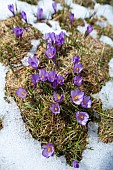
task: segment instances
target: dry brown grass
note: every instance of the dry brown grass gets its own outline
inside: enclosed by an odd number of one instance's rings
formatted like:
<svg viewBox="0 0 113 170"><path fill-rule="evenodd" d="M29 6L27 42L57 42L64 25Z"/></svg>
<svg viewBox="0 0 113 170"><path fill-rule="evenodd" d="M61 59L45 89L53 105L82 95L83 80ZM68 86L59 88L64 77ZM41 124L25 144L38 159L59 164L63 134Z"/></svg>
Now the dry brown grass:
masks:
<svg viewBox="0 0 113 170"><path fill-rule="evenodd" d="M37 5L38 1L39 0L21 0L19 1L23 1L33 5Z"/></svg>
<svg viewBox="0 0 113 170"><path fill-rule="evenodd" d="M106 24L108 25L104 28L100 28L99 26L95 26L95 27L97 31L99 36L104 35L110 37L113 41L113 28L110 24Z"/></svg>
<svg viewBox="0 0 113 170"><path fill-rule="evenodd" d="M113 142L113 109L103 112L103 115L101 117L101 121L99 125L99 136L102 142L108 143Z"/></svg>
<svg viewBox="0 0 113 170"><path fill-rule="evenodd" d="M0 43L0 61L5 65L9 65L22 63L21 62L20 60L27 54L31 47L31 40L33 39L37 39L41 37L41 33L39 33L39 31L35 29L30 25L27 25L20 19L19 14L18 16L10 18L4 21L0 21L0 36L1 34ZM26 27L30 30L28 31L24 31L22 40L16 38L14 34L12 28L15 26L21 26L19 27L26 28Z"/></svg>
<svg viewBox="0 0 113 170"><path fill-rule="evenodd" d="M0 118L0 131L3 127L2 120Z"/></svg>
<svg viewBox="0 0 113 170"><path fill-rule="evenodd" d="M106 4L113 5L113 0L96 0L97 4L98 3Z"/></svg>

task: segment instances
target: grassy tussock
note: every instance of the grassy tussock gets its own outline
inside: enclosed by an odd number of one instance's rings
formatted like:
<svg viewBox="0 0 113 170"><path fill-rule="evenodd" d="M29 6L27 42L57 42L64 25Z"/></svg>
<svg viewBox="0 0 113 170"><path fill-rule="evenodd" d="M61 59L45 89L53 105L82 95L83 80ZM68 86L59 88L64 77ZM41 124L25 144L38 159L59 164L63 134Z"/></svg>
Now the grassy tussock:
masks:
<svg viewBox="0 0 113 170"><path fill-rule="evenodd" d="M85 95L90 95L100 90L104 82L108 80L108 76L106 74L108 71L108 67L107 65L109 58L105 56L107 55L109 50L109 55L111 55L111 49L107 45L106 47L101 43L92 39L93 38L87 37L86 39L78 32L74 32L73 36L76 39L71 39L72 35L66 38L66 42L61 52L59 52L57 60L58 62L58 67L55 67L54 63L46 58L44 54L45 46L45 42L43 42L37 51L36 55L40 61L39 69L44 67L48 71L55 69L57 73L61 75L65 75L65 85L57 89L57 92L64 93L66 97L64 101L61 105L61 113L56 116L52 115L49 109L50 105L53 101L53 91L48 83L43 83L39 82L37 87L34 91L34 88L30 78L31 74L36 73L31 67L19 67L9 71L7 75L7 80L6 87L7 95L13 96L21 110L22 116L25 122L27 127L31 133L33 137L39 140L43 144L50 142L54 144L57 157L64 154L66 157L67 161L71 166L71 160L76 159L81 160L82 152L85 148L86 144L87 132L87 127L83 127L76 122L75 115L78 110L87 111L90 115L90 120L94 121L96 119L94 116L94 110L101 113L101 104L98 105L97 101L93 98L93 107L90 109L83 109L75 105L70 102L70 91L76 88L73 83L73 76L74 78L73 70L72 57L75 55L80 55L81 59L84 69L81 75L83 78L83 83L80 88L81 90L85 92ZM17 87L23 87L27 90L28 94L26 99L22 100L15 95L15 91L19 88Z"/></svg>
<svg viewBox="0 0 113 170"><path fill-rule="evenodd" d="M21 20L19 15L18 14L15 18L13 17L8 19L4 21L0 21L0 36L1 34L0 43L0 61L5 65L20 64L21 62L20 60L26 55L31 48L31 41L32 39L36 39L40 37L41 33L30 25L27 25ZM13 32L12 28L16 26L19 26L23 28L28 28L28 31L24 31L22 40L16 38L14 33Z"/></svg>

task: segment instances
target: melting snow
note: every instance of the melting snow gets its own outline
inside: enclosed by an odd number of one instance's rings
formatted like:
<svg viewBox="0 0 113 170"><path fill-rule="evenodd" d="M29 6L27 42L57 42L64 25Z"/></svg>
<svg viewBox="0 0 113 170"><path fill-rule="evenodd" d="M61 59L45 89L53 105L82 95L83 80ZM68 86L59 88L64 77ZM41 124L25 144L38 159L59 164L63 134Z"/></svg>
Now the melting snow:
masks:
<svg viewBox="0 0 113 170"><path fill-rule="evenodd" d="M101 41L106 44L111 45L109 46L113 47L113 40L107 36L101 35L100 41Z"/></svg>

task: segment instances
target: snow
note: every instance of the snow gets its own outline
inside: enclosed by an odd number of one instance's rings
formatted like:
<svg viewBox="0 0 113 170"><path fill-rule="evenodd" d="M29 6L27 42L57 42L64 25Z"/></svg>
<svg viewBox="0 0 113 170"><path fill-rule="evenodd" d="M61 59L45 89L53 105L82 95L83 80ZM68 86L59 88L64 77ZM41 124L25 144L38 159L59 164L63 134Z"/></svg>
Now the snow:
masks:
<svg viewBox="0 0 113 170"><path fill-rule="evenodd" d="M113 57L108 64L109 66L109 73L110 77L113 77Z"/></svg>
<svg viewBox="0 0 113 170"><path fill-rule="evenodd" d="M113 81L110 81L106 82L105 86L103 86L101 90L97 95L96 98L98 95L98 98L100 98L102 102L102 108L103 110L112 109L113 107Z"/></svg>
<svg viewBox="0 0 113 170"><path fill-rule="evenodd" d="M101 99L102 103L102 109L104 110L113 109L113 80L109 80L111 81L106 82L104 86L102 88L99 93L95 94L93 94L93 97L97 99L97 100L100 99ZM113 77L113 57L108 64L109 66L109 76L112 77Z"/></svg>
<svg viewBox="0 0 113 170"><path fill-rule="evenodd" d="M97 3L96 2L94 9L96 11L96 15L97 17L104 16L107 20L109 23L110 24L113 26L113 7L109 5L101 5Z"/></svg>
<svg viewBox="0 0 113 170"><path fill-rule="evenodd" d="M53 28L48 26L46 23L36 22L37 20L37 9L40 7L44 8L43 9L43 16L45 20L45 21L51 19L51 17L54 13L54 11L52 7L52 5L53 1L51 0L43 0L38 2L38 6L36 5L31 5L25 2L20 1L16 0L5 0L5 2L4 4L4 0L0 0L0 4L3 4L1 5L0 6L0 20L4 20L14 15L9 11L7 6L9 5L7 4L16 4L17 8L17 11L14 11L20 13L21 11L25 11L27 15L27 17L28 23L32 25L44 34L50 32L54 32L58 34L59 33L62 31L67 32L63 30L57 25L59 25L58 22L53 23ZM62 9L62 6L59 4L57 4L57 11ZM54 26L56 25L57 27Z"/></svg>
<svg viewBox="0 0 113 170"><path fill-rule="evenodd" d="M35 54L37 49L40 44L40 39L38 40L32 40L31 42L32 48L30 50L27 54L28 55L24 57L21 61L24 67L25 66L29 66L28 62L28 58L34 56L34 54Z"/></svg>
<svg viewBox="0 0 113 170"><path fill-rule="evenodd" d="M98 22L94 23L102 28L108 27L107 26L107 21L96 21Z"/></svg>
<svg viewBox="0 0 113 170"><path fill-rule="evenodd" d="M48 159L44 158L41 154L41 144L33 138L26 129L22 119L20 111L13 99L9 97L10 103L8 103L4 100L5 94L5 89L4 91L5 84L5 80L6 74L8 70L8 67L4 67L0 62L0 73L1 77L0 82L0 116L3 120L4 128L0 132L0 170L68 170L75 169L65 164L67 163L64 157L58 158L55 156ZM61 30L60 26L59 26L58 22L54 21L50 21L51 16L54 12L51 5L53 1L51 0L44 0L39 2L38 6L32 5L27 4L27 3L16 0L0 0L0 20L6 19L12 16L11 12L7 8L7 4L17 4L18 13L23 10L27 13L28 19L28 23L32 24L36 28L44 34L48 32L52 32L53 31L58 34ZM80 163L80 170L112 170L113 168L113 160L112 162L113 154L113 143L109 144L105 144L99 141L97 133L98 131L98 125L90 122L88 126L89 132L88 144L86 149L83 153L83 158ZM71 12L74 13L76 18L80 18L84 19L90 17L96 9L97 13L96 15L100 17L102 15L106 17L108 22L113 25L112 19L113 17L113 8L108 5L103 5L95 4L95 10L88 9L79 5L72 3L72 0L65 0L66 3L72 7ZM100 92L96 96L102 100L102 109L108 109L113 108L113 81L108 81L102 88ZM44 15L45 19L49 19L49 21L52 27L50 27L45 23L34 23L37 19L36 14L37 16L37 7L44 7ZM27 59L29 55L34 55L39 44L41 40L32 40L31 44L34 45L22 61L22 62L26 67L27 63ZM109 72L111 77L113 77L113 58L109 63ZM111 40L107 37L103 36L102 41L105 43L112 45ZM84 32L86 29L86 23L85 28L79 27L78 28L79 31ZM92 37L96 38L96 34L95 29L91 34ZM58 10L62 10L62 6L58 3ZM93 150L89 149L92 148Z"/></svg>
<svg viewBox="0 0 113 170"><path fill-rule="evenodd" d="M107 36L101 35L100 40L101 41L106 44L111 45L109 46L113 47L113 40Z"/></svg>
<svg viewBox="0 0 113 170"><path fill-rule="evenodd" d="M87 149L83 152L83 158L81 162L83 169L84 170L112 170L113 168L113 143L107 144L100 142L99 142L97 134L98 130L98 124L90 122L88 126L89 126L89 141L88 139L89 145L87 145Z"/></svg>
<svg viewBox="0 0 113 170"><path fill-rule="evenodd" d="M83 19L88 18L93 14L93 10L91 10L85 7L79 5L72 2L72 0L65 0L65 3L71 7L72 8L71 11L74 15L74 17L78 19L79 18Z"/></svg>

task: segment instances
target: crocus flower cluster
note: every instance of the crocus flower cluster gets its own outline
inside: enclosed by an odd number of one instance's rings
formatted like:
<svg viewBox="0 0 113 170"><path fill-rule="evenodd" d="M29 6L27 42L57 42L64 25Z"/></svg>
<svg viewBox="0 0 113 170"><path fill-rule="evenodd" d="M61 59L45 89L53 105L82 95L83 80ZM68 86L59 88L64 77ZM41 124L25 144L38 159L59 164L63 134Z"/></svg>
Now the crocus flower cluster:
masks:
<svg viewBox="0 0 113 170"><path fill-rule="evenodd" d="M65 36L64 32L61 32L61 33L57 35L53 32L49 33L48 32L45 36L46 42L46 47L45 54L47 58L51 58L54 62L56 65L56 56L57 50L60 50L65 41Z"/></svg>
<svg viewBox="0 0 113 170"><path fill-rule="evenodd" d="M58 35L53 32L49 33L48 32L45 36L47 47L48 48L52 47L50 46L54 46L58 49L60 49L64 43L65 41L65 34L62 30L61 33L58 34Z"/></svg>
<svg viewBox="0 0 113 170"><path fill-rule="evenodd" d="M71 93L71 100L74 104L79 105L80 105L84 108L91 108L92 100L91 102L90 96L84 96L84 92L83 92L78 89L76 90L72 90ZM76 118L78 123L80 123L80 124L85 126L87 122L89 117L88 113L84 112L79 112L79 110L76 114Z"/></svg>
<svg viewBox="0 0 113 170"><path fill-rule="evenodd" d="M64 77L59 75L58 76L55 70L53 70L49 72L48 72L44 69L40 69L39 72L39 77L41 81L45 82L47 79L49 83L50 82L52 86L53 89L56 89L57 86L65 84L64 83Z"/></svg>
<svg viewBox="0 0 113 170"><path fill-rule="evenodd" d="M78 74L80 74L83 69L83 66L80 62L80 57L78 56L74 56L72 60L72 61L74 65L74 72L75 74L76 72L77 76L74 77L74 83L76 86L80 86L82 83L82 77L80 76L78 76Z"/></svg>
<svg viewBox="0 0 113 170"><path fill-rule="evenodd" d="M18 27L16 27L12 29L14 33L16 36L16 38L20 38L21 40L22 36L22 33L23 35L24 29L23 28L16 26Z"/></svg>
<svg viewBox="0 0 113 170"><path fill-rule="evenodd" d="M58 74L57 74L55 70L53 70L49 72L48 72L43 68L41 69L39 69L39 74L33 74L31 77L31 79L33 83L35 88L36 88L37 83L39 80L43 82L47 81L51 83L53 89L55 89L57 86L65 84L64 83L64 77ZM33 68L37 70L38 70L39 63L39 59L35 56L31 57L29 57L28 60L28 64Z"/></svg>
<svg viewBox="0 0 113 170"><path fill-rule="evenodd" d="M21 18L27 23L27 16L25 12L23 10L20 14ZM9 3L8 8L13 14L13 16L15 16L14 5L12 4L10 4Z"/></svg>
<svg viewBox="0 0 113 170"><path fill-rule="evenodd" d="M60 95L55 92L53 94L53 100L58 103L52 103L50 107L51 112L56 115L57 114L61 113L60 112L60 107L59 103L63 101L64 97L64 94L62 94Z"/></svg>
<svg viewBox="0 0 113 170"><path fill-rule="evenodd" d="M74 104L79 105L80 105L84 108L91 108L92 100L91 102L90 96L85 96L84 93L85 92L83 92L78 89L76 90L72 90L71 93L71 100ZM72 60L72 61L74 65L74 73L75 73L78 75L74 77L74 83L76 86L80 86L82 83L82 77L77 74L80 74L83 69L83 65L80 62L80 57L78 56L74 56ZM85 126L89 118L89 116L87 112L82 112L78 111L76 114L76 116L77 122L84 126Z"/></svg>

